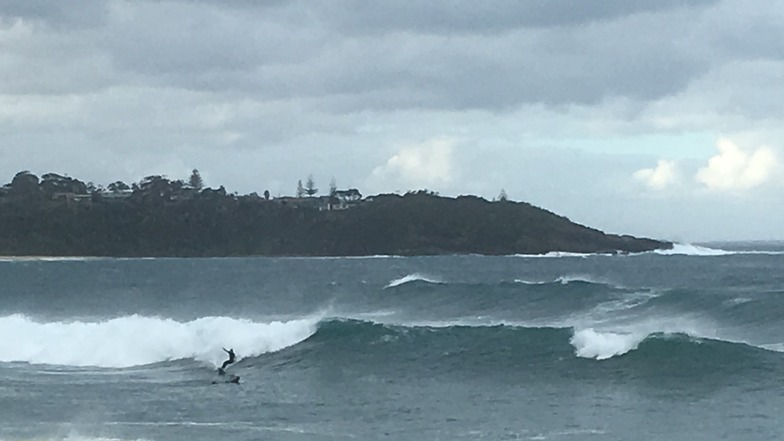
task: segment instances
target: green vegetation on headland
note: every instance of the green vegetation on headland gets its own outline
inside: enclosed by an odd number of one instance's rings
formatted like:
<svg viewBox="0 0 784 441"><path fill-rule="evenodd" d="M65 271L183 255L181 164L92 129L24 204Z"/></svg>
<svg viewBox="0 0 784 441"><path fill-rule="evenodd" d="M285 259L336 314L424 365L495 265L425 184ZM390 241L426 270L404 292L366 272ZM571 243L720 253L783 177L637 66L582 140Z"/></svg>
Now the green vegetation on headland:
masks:
<svg viewBox="0 0 784 441"><path fill-rule="evenodd" d="M135 257L140 256L322 256L477 254L496 255L519 254L541 254L554 251L588 253L632 253L672 247L669 242L606 234L526 203L508 201L504 195L496 202L474 196L442 197L427 191L410 192L404 195L386 194L363 198L357 189L342 191L331 185L329 195L318 197L310 179L305 187L298 185L298 197L270 198L269 193L244 195L228 194L223 187L216 189L204 188L196 170L188 182L172 181L160 176L150 176L130 186L118 181L103 189L72 178L49 173L40 178L28 172L20 172L0 190L0 255L97 256Z"/></svg>

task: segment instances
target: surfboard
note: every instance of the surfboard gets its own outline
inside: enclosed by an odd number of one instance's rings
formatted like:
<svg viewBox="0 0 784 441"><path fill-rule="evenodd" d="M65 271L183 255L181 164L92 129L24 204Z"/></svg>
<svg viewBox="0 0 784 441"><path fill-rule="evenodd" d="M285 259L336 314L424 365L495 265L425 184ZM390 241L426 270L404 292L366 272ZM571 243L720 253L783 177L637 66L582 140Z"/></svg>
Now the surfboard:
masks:
<svg viewBox="0 0 784 441"><path fill-rule="evenodd" d="M240 376L231 374L227 379L219 381L213 381L212 384L226 383L230 383L239 384L240 382Z"/></svg>

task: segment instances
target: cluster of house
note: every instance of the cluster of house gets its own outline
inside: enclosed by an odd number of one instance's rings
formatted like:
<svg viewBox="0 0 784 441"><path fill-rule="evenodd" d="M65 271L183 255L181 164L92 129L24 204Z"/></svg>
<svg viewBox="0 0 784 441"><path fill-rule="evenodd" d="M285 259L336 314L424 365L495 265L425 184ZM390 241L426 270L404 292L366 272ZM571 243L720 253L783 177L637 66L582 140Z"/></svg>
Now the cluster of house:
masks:
<svg viewBox="0 0 784 441"><path fill-rule="evenodd" d="M272 200L292 207L314 208L321 211L344 210L353 207L362 201L362 194L356 189L349 189L347 190L336 190L329 195L309 197L279 197Z"/></svg>
<svg viewBox="0 0 784 441"><path fill-rule="evenodd" d="M14 194L22 196L37 194L49 199L65 201L69 203L89 202L98 199L107 201L127 199L133 195L134 189L119 181L111 184L107 188L97 187L72 178L51 173L45 175L40 178L28 172L20 172L14 178L13 182L0 187L0 198ZM264 200L289 206L316 209L323 211L348 209L362 201L362 194L354 188L346 190L333 190L330 195L318 196L269 198L269 192L265 192ZM136 190L155 193L170 200L185 200L204 192L215 193L225 196L226 192L222 186L219 190L209 189L202 190L180 182L176 184L158 176L147 178L138 185L134 185ZM250 197L262 198L254 193Z"/></svg>

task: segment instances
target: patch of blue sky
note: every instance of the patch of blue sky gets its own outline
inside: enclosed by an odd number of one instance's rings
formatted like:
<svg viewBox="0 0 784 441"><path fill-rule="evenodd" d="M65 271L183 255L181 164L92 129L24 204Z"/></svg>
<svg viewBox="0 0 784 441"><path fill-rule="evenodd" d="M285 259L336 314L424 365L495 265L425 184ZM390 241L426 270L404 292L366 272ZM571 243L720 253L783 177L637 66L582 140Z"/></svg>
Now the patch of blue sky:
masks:
<svg viewBox="0 0 784 441"><path fill-rule="evenodd" d="M709 132L684 132L686 133L648 134L600 137L571 137L546 139L546 143L551 146L584 150L597 153L651 156L661 159L679 160L684 159L702 159L710 157L716 153L716 146L717 134Z"/></svg>

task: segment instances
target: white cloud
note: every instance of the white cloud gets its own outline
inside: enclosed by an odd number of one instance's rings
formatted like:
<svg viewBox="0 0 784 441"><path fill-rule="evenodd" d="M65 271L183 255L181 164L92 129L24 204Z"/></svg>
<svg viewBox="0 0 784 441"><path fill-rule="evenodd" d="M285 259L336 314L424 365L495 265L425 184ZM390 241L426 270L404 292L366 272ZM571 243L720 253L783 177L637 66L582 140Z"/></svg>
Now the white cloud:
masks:
<svg viewBox="0 0 784 441"><path fill-rule="evenodd" d="M372 173L372 178L384 181L391 180L396 183L415 186L449 184L453 178L453 160L452 155L455 142L452 138L436 137L422 143L403 147L383 165L375 168Z"/></svg>
<svg viewBox="0 0 784 441"><path fill-rule="evenodd" d="M656 167L647 169L641 169L634 173L634 177L638 180L642 181L649 188L655 190L662 190L677 182L679 179L679 174L676 163L670 160L659 160Z"/></svg>
<svg viewBox="0 0 784 441"><path fill-rule="evenodd" d="M778 161L775 153L770 147L761 147L753 151L745 151L728 139L721 139L716 143L720 153L710 158L707 166L697 171L696 180L710 189L721 190L743 190L759 186L769 180L774 176Z"/></svg>

